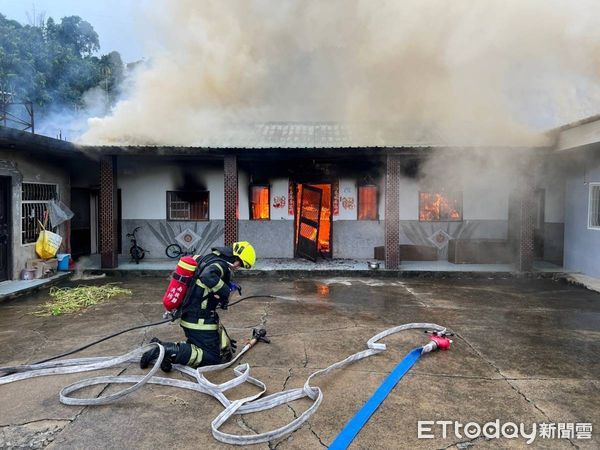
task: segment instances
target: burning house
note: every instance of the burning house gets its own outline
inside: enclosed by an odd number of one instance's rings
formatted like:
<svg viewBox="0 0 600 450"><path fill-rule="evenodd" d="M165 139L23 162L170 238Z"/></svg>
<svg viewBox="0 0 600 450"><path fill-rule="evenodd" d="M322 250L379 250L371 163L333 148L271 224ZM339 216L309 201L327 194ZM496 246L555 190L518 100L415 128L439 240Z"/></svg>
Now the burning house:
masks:
<svg viewBox="0 0 600 450"><path fill-rule="evenodd" d="M102 254L102 267L115 267L128 258L133 230L147 260L166 259L168 247L197 252L238 239L253 241L261 258L304 258L326 262L333 259L381 259L389 269L413 267L442 270L482 263L490 270L565 269L600 275L594 252L598 247L597 192L597 117L541 135L540 130L595 111L600 97L595 55L598 29L585 8L573 8L571 2L559 2L550 8L540 0L529 6L438 1L426 6L419 2L344 3L302 2L283 3L239 2L238 8L218 3L168 2L139 16L150 35L136 36L148 46L147 60L130 73L117 102L106 113L93 113L78 137L81 146L2 129L3 196L13 199L10 217L6 214L3 260L12 261L0 277L15 277L25 259L32 258L37 219L49 197L60 197L76 214L68 231L73 256ZM20 218L11 229L11 218Z"/></svg>
<svg viewBox="0 0 600 450"><path fill-rule="evenodd" d="M62 228L58 232L70 235L70 251L75 257L100 253L103 267L110 268L129 258L130 238L126 235L137 228L137 238L148 260L166 259L166 247L176 243L185 251L205 252L209 247L244 239L253 242L261 258L304 258L325 263L332 259L382 259L387 269L405 268L417 260L436 270L446 270L450 265L489 264L491 272L504 264L522 272L544 267L573 270L600 277L598 220L600 120L594 119L557 130L552 145L536 148L499 148L473 149L409 145L402 147L350 146L344 127L333 123L273 123L252 125L236 146L185 147L149 146L111 147L81 146L2 128L3 278L16 278L26 259L33 258L37 211L50 197L62 199L76 213L69 230ZM492 162L494 154L503 154L502 171ZM466 166L469 177L459 176Z"/></svg>

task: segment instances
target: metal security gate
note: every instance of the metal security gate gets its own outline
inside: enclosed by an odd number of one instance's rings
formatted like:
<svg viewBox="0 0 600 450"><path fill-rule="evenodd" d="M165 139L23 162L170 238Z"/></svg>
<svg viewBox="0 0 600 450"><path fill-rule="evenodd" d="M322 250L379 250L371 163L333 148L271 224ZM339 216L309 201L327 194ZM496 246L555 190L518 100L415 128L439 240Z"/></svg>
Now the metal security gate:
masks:
<svg viewBox="0 0 600 450"><path fill-rule="evenodd" d="M320 220L322 201L322 190L308 185L304 185L302 191L299 221L298 224L298 236L295 255L316 261L318 253L318 239Z"/></svg>
<svg viewBox="0 0 600 450"><path fill-rule="evenodd" d="M0 282L9 279L9 271L11 259L10 256L11 244L11 229L12 225L10 217L11 211L11 177L0 177Z"/></svg>

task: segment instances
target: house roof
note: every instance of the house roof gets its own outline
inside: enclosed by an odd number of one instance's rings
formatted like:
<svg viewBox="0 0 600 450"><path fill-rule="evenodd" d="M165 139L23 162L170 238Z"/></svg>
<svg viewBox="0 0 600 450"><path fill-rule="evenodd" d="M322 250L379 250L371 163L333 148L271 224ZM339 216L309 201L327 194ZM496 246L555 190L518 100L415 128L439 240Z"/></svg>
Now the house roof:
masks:
<svg viewBox="0 0 600 450"><path fill-rule="evenodd" d="M416 127L410 130L410 134L404 131L400 132L395 124L366 124L331 122L291 122L275 121L273 122L233 123L226 126L213 128L209 134L204 133L200 128L192 142L181 144L176 143L166 144L129 144L119 145L118 140L116 144L100 145L89 145L96 147L116 147L121 146L129 148L140 147L170 147L240 149L302 149L337 148L389 148L406 147L417 148L437 146L442 146L443 139L436 139L426 138L424 133L418 131Z"/></svg>
<svg viewBox="0 0 600 450"><path fill-rule="evenodd" d="M552 130L548 133L554 138L554 150L558 152L576 150L597 149L600 145L600 113L565 125Z"/></svg>
<svg viewBox="0 0 600 450"><path fill-rule="evenodd" d="M262 148L276 147L281 148L316 148L339 147L352 147L353 137L348 126L338 123L301 123L270 122L266 123L256 123L238 127L229 131L223 138L222 143L234 144L233 147Z"/></svg>
<svg viewBox="0 0 600 450"><path fill-rule="evenodd" d="M252 149L271 148L295 148L299 149L318 148L394 148L401 147L424 148L441 146L442 139L427 139L423 134L414 130L409 137L406 132L399 136L395 126L387 124L359 124L332 122L263 122L257 123L243 124L231 127L219 134L217 141L207 140L206 144L211 147L244 148Z"/></svg>
<svg viewBox="0 0 600 450"><path fill-rule="evenodd" d="M508 148L531 150L531 147L504 145L450 145L439 138L432 138L429 130L413 126L408 133L398 130L394 124L353 124L334 122L262 122L232 126L218 133L218 138L199 138L198 144L186 146L166 145L82 145L8 128L0 127L0 146L33 150L62 156L109 155L186 156L198 156L219 158L225 153L232 153L254 157L265 155L287 157L295 155L315 156L326 155L357 157L367 151L370 155L399 154L418 155L434 148L455 149L471 147L476 148L487 147L491 149ZM548 148L540 146L539 151Z"/></svg>
<svg viewBox="0 0 600 450"><path fill-rule="evenodd" d="M484 147L497 148L525 148L525 146L501 142L490 144L483 140L477 141L473 135L466 135L461 143L458 138L451 142L430 127L418 126L400 128L394 123L288 122L257 122L259 123L232 124L226 127L216 129L209 135L203 135L200 130L195 140L189 145L128 144L122 145L89 145L107 152L120 148L135 152L139 148L149 149L154 148L167 149L171 152L175 152L177 148L184 149L194 149L200 153L204 150L216 150L220 149L244 151L260 150L273 151L290 149L307 152L322 149L379 149L381 153L393 152L399 149L409 149L416 151L434 148L480 148ZM538 144L537 148L546 148L550 145Z"/></svg>
<svg viewBox="0 0 600 450"><path fill-rule="evenodd" d="M572 122L553 129L549 131L550 133L563 131L593 122L600 121L600 114L596 114L591 116Z"/></svg>
<svg viewBox="0 0 600 450"><path fill-rule="evenodd" d="M46 156L50 155L62 157L84 156L82 148L70 142L56 139L16 129L0 126L0 150L16 150L29 151L42 154Z"/></svg>

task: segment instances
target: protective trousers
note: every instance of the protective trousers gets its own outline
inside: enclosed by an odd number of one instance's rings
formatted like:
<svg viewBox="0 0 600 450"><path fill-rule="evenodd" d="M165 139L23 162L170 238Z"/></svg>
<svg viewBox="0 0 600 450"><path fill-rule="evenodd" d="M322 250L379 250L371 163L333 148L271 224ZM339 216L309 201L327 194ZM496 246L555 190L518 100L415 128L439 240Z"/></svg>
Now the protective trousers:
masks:
<svg viewBox="0 0 600 450"><path fill-rule="evenodd" d="M194 367L219 364L227 362L232 359L234 351L232 347L232 342L223 326L219 324L218 329L214 331L201 331L183 328L188 341L179 343L180 352L178 356L178 363Z"/></svg>

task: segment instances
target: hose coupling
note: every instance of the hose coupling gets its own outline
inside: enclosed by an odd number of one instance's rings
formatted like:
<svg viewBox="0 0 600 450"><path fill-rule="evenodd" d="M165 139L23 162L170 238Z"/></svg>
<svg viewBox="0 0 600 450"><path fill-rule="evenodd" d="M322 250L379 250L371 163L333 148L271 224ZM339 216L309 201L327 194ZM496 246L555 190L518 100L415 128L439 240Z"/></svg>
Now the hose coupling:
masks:
<svg viewBox="0 0 600 450"><path fill-rule="evenodd" d="M425 331L425 333L430 334L430 342L423 347L422 353L426 353L437 350L448 350L453 341L447 336L454 336L454 333L452 333L445 331Z"/></svg>

